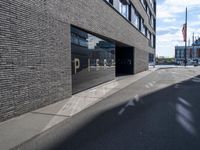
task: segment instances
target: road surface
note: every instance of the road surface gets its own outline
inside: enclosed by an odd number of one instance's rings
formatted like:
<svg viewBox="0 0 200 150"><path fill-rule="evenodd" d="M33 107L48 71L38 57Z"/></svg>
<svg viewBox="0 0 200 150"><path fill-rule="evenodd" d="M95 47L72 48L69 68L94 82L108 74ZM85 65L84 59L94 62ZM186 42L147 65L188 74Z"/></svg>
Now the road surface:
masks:
<svg viewBox="0 0 200 150"><path fill-rule="evenodd" d="M134 83L87 109L67 120L29 141L16 148L21 149L25 149L29 150L33 149L46 150L44 149L61 150L199 150L200 148L200 73L199 68L192 67L188 68L170 68L160 69Z"/></svg>

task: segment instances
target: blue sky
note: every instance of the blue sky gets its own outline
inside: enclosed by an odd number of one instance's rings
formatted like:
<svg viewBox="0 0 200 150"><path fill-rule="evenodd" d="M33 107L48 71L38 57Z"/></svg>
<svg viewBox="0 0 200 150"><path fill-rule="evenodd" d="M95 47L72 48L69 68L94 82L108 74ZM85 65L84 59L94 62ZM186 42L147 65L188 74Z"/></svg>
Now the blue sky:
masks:
<svg viewBox="0 0 200 150"><path fill-rule="evenodd" d="M200 35L200 0L157 0L157 36L156 45L157 43L156 54L157 56L174 57L174 48L176 45L183 46L184 44L182 34L182 27L185 22L185 9L187 5L188 11L188 40L191 45L192 41L192 35L194 31L196 38Z"/></svg>

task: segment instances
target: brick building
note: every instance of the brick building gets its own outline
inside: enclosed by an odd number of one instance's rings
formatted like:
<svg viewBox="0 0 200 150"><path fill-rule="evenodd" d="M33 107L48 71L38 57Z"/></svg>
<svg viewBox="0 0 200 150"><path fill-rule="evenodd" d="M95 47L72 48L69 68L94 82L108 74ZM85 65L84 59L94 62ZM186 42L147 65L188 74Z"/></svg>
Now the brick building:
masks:
<svg viewBox="0 0 200 150"><path fill-rule="evenodd" d="M42 0L38 1L34 0L25 1L21 0L0 0L0 17L1 21L0 26L0 122L13 117L61 100L69 97L74 93L81 91L101 83L111 80L120 75L134 74L148 69L148 61L149 55L153 56L155 51L156 9L156 2L153 0L58 0Z"/></svg>
<svg viewBox="0 0 200 150"><path fill-rule="evenodd" d="M191 46L187 46L186 55L187 60L188 64L192 63L194 60L198 60L199 63L200 61L200 38L196 40L195 39L194 44L193 42ZM185 58L184 56L185 46L175 46L175 62L178 64L183 64Z"/></svg>

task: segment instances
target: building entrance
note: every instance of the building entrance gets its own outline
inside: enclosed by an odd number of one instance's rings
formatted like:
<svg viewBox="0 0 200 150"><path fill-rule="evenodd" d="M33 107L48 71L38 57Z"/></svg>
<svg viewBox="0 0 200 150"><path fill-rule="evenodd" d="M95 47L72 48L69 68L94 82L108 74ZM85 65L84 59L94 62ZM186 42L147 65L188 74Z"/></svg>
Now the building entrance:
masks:
<svg viewBox="0 0 200 150"><path fill-rule="evenodd" d="M78 92L82 91L95 86L102 83L112 80L115 78L115 43L106 39L101 38L86 32L82 30L75 27L71 27L71 48L72 70L72 93L74 94Z"/></svg>
<svg viewBox="0 0 200 150"><path fill-rule="evenodd" d="M116 76L130 75L134 74L134 48L132 47L120 46L116 46Z"/></svg>

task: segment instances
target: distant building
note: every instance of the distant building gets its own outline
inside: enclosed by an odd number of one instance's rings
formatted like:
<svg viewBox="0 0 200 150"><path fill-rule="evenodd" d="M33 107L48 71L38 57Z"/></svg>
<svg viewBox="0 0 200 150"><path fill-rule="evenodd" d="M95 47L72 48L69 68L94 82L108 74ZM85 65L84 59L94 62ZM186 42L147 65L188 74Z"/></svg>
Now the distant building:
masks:
<svg viewBox="0 0 200 150"><path fill-rule="evenodd" d="M199 60L200 62L200 38L196 40L192 45L193 46L187 46L186 54L187 62L189 63L193 61L194 60ZM185 59L184 54L185 46L175 46L175 62L178 64L182 64L184 61L184 57Z"/></svg>

